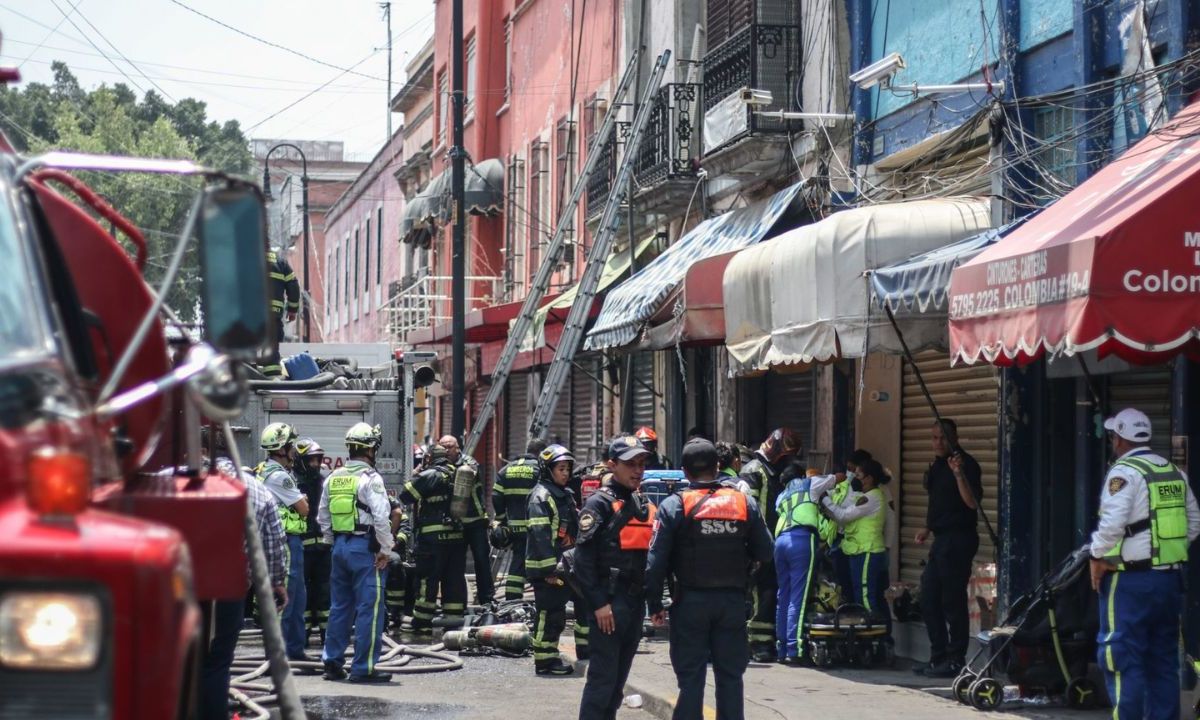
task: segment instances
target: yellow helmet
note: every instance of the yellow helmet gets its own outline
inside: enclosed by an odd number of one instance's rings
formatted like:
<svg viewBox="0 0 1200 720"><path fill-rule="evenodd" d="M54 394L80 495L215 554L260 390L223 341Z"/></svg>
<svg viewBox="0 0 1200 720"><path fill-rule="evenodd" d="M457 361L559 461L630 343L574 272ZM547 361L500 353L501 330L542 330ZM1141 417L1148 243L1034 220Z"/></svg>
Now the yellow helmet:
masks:
<svg viewBox="0 0 1200 720"><path fill-rule="evenodd" d="M348 447L357 446L372 448L376 448L381 444L382 438L381 429L379 425L372 426L364 422L359 422L352 426L347 432L345 436L345 441Z"/></svg>
<svg viewBox="0 0 1200 720"><path fill-rule="evenodd" d="M294 429L289 425L285 423L270 423L263 431L260 440L260 446L269 452L280 450L286 447L296 439L297 435Z"/></svg>

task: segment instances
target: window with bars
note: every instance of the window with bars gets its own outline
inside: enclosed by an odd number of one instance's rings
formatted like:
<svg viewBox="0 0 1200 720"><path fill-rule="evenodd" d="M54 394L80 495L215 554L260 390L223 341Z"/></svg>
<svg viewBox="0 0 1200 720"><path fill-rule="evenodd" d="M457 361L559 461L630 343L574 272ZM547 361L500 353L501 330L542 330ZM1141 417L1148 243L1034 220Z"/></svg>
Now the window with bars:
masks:
<svg viewBox="0 0 1200 720"><path fill-rule="evenodd" d="M505 77L504 96L506 103L509 99L511 94L512 84L512 34L513 28L510 16L503 19L504 33Z"/></svg>
<svg viewBox="0 0 1200 720"><path fill-rule="evenodd" d="M376 285L382 285L382 279L383 218L383 207L378 207L376 214Z"/></svg>
<svg viewBox="0 0 1200 720"><path fill-rule="evenodd" d="M438 91L437 101L438 105L438 117L436 121L436 140L438 145L444 145L447 140L450 120L449 99L449 85L447 72L443 70L438 75L437 85Z"/></svg>
<svg viewBox="0 0 1200 720"><path fill-rule="evenodd" d="M549 159L549 143L539 140L533 142L530 147L529 211L527 215L528 231L528 248L527 269L531 270L537 267L541 260L541 254L546 238L546 229L551 203L551 169Z"/></svg>
<svg viewBox="0 0 1200 720"><path fill-rule="evenodd" d="M371 275L370 271L371 267L372 223L372 218L368 216L365 222L364 265L364 282L362 286L364 292L369 291Z"/></svg>
<svg viewBox="0 0 1200 720"><path fill-rule="evenodd" d="M556 201L554 205L555 211L551 222L556 223L563 210L575 180L577 149L576 122L564 116L556 123ZM564 245L561 259L563 266L559 284L570 285L574 280L575 257L576 249L574 239L574 217L564 232ZM547 231L553 233L553 227Z"/></svg>
<svg viewBox="0 0 1200 720"><path fill-rule="evenodd" d="M343 272L341 298L342 307L346 310L343 316L343 325L349 314L348 310L349 302L349 297L351 289L351 260L352 236L348 233L345 240L345 246L343 254Z"/></svg>
<svg viewBox="0 0 1200 720"><path fill-rule="evenodd" d="M1062 107L1049 107L1036 110L1033 117L1034 133L1041 145L1034 157L1042 172L1051 175L1067 186L1074 186L1076 182L1075 159L1075 144L1073 140L1074 114L1070 108Z"/></svg>
<svg viewBox="0 0 1200 720"><path fill-rule="evenodd" d="M464 58L466 75L465 80L465 99L464 114L467 114L474 106L476 79L477 72L476 67L476 61L477 51L476 38L473 36L467 39L465 46Z"/></svg>
<svg viewBox="0 0 1200 720"><path fill-rule="evenodd" d="M754 20L754 0L706 0L706 21L707 47L711 49L716 48Z"/></svg>
<svg viewBox="0 0 1200 720"><path fill-rule="evenodd" d="M526 262L527 222L525 216L525 161L518 156L514 155L509 157L506 173L506 204L505 219L506 225L505 244L505 291L508 299L515 300L524 297L527 277Z"/></svg>
<svg viewBox="0 0 1200 720"><path fill-rule="evenodd" d="M350 297L357 298L360 278L360 229L355 227L354 236L353 259L353 284L349 286L351 288Z"/></svg>
<svg viewBox="0 0 1200 720"><path fill-rule="evenodd" d="M334 301L334 286L336 275L334 268L334 256L332 252L328 252L324 269L324 284L325 288L324 297L324 316L326 325L330 324L331 313L333 308L336 307Z"/></svg>
<svg viewBox="0 0 1200 720"><path fill-rule="evenodd" d="M333 301L335 324L336 325L336 318L340 317L339 313L341 305L341 248L335 248L333 268Z"/></svg>

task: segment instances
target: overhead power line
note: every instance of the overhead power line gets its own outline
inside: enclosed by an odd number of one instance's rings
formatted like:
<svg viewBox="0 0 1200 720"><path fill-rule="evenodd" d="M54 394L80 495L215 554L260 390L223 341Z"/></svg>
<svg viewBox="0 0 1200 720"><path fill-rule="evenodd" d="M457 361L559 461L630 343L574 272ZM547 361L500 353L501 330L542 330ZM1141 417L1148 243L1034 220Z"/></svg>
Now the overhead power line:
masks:
<svg viewBox="0 0 1200 720"><path fill-rule="evenodd" d="M175 98L153 79L149 76L136 64L127 57L115 44L106 37L100 29L93 24L79 8L77 3L73 11L108 45L128 64L165 96L173 102L177 102ZM63 16L79 31L78 27L66 12ZM56 8L58 7L57 0L54 0ZM63 12L60 7L60 12Z"/></svg>

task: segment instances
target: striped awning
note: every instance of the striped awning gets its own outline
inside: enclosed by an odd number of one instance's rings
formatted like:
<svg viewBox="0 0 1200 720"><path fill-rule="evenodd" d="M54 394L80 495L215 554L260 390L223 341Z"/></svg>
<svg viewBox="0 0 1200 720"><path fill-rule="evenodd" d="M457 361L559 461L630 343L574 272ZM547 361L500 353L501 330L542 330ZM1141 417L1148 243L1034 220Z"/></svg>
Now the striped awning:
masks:
<svg viewBox="0 0 1200 720"><path fill-rule="evenodd" d="M428 182L418 195L406 204L401 220L401 241L428 246L438 225L449 221L451 212L451 176L449 171L443 171ZM503 193L504 165L499 159L488 159L476 165L467 164L464 179L464 202L468 214L494 216L499 215L503 211L504 197Z"/></svg>

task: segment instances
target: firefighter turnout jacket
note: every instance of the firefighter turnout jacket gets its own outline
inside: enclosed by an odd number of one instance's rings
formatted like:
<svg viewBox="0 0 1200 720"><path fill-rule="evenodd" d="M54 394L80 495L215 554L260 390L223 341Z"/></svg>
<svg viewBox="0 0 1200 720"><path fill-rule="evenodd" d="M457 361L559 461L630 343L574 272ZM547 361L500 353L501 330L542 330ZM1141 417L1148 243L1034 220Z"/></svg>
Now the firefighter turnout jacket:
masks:
<svg viewBox="0 0 1200 720"><path fill-rule="evenodd" d="M417 543L463 542L464 537L461 525L450 516L450 506L454 482L454 466L445 458L434 459L430 467L418 474L404 486L400 499L415 506L414 529Z"/></svg>
<svg viewBox="0 0 1200 720"><path fill-rule="evenodd" d="M610 603L613 596L620 592L640 596L645 590L645 572L652 528L657 510L653 503L613 480L589 496L580 514L579 533L575 555L575 576L590 607L600 608Z"/></svg>
<svg viewBox="0 0 1200 720"><path fill-rule="evenodd" d="M300 482L309 504L309 510L306 520L306 528L303 539L303 543L306 547L319 544L323 542L322 534L318 520L320 501L324 486L324 481L327 475L325 471L320 469L315 470L302 466L299 470Z"/></svg>
<svg viewBox="0 0 1200 720"><path fill-rule="evenodd" d="M1149 567L1171 567L1187 561L1189 544L1200 535L1200 510L1185 473L1161 456L1142 446L1130 451L1117 460L1108 473L1101 495L1100 520L1091 542L1091 555L1096 558L1108 558L1119 570Z"/></svg>
<svg viewBox="0 0 1200 720"><path fill-rule="evenodd" d="M777 526L778 516L776 510L776 501L783 489L780 479L781 472L760 452L756 452L754 458L743 465L739 477L749 489L749 494L755 499L763 514L768 528L773 529Z"/></svg>
<svg viewBox="0 0 1200 720"><path fill-rule="evenodd" d="M667 576L674 575L676 594L692 589L725 589L746 590L753 563L766 564L772 561L773 543L756 501L737 490L732 482L699 482L682 493L667 496L656 515L647 566L646 585L649 610L654 613L662 609L662 585Z"/></svg>
<svg viewBox="0 0 1200 720"><path fill-rule="evenodd" d="M540 459L535 455L526 454L515 459L503 467L497 474L492 493L494 510L496 520L518 534L526 532L530 496L538 482L540 471Z"/></svg>
<svg viewBox="0 0 1200 720"><path fill-rule="evenodd" d="M307 519L292 507L305 497L297 485L295 475L274 459L270 459L260 466L256 476L271 492L277 501L277 510L286 535L304 535L307 530Z"/></svg>
<svg viewBox="0 0 1200 720"><path fill-rule="evenodd" d="M527 511L528 522L526 556L526 577L530 580L540 580L556 574L556 570L564 552L573 547L578 533L579 513L572 491L567 487L560 487L549 479L542 479L529 495Z"/></svg>
<svg viewBox="0 0 1200 720"><path fill-rule="evenodd" d="M383 480L371 465L360 460L351 460L328 476L325 480L317 519L325 542L332 545L335 535L365 535L374 540L370 545L373 549L378 543L378 551L390 552L394 543L390 522L390 506Z"/></svg>
<svg viewBox="0 0 1200 720"><path fill-rule="evenodd" d="M270 287L271 309L275 315L282 315L286 312L297 312L300 305L300 290L295 273L288 262L281 253L271 249L267 255L270 277Z"/></svg>

